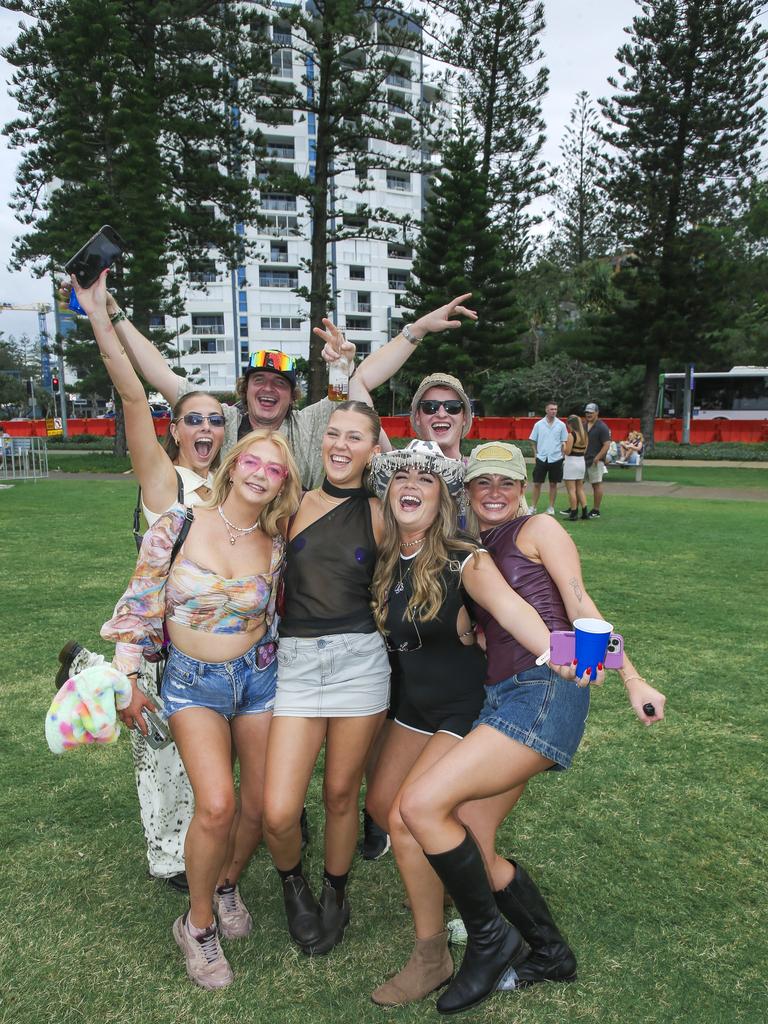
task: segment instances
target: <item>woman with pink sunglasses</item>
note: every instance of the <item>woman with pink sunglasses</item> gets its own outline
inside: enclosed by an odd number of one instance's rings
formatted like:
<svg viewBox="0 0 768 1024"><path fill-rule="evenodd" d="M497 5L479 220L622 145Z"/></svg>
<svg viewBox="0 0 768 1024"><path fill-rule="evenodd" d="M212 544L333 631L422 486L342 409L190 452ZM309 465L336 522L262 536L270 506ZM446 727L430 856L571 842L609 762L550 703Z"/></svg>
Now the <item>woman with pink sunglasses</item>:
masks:
<svg viewBox="0 0 768 1024"><path fill-rule="evenodd" d="M284 437L269 431L254 431L232 449L214 478L211 499L192 514L178 502L145 534L134 575L101 635L117 644L113 664L133 680L133 700L119 716L128 728L141 727L144 712L157 709L135 682L141 659L159 650L167 630L170 646L161 689L164 714L190 780L194 796L194 812L184 845L191 909L173 923L173 936L185 955L188 977L205 989L229 986L234 977L218 940L247 937L253 921L237 889L237 880L261 838L266 743L275 697L277 667L273 625L284 551L281 527L298 508L300 491L299 473ZM234 793L233 758L240 762L239 807Z"/></svg>

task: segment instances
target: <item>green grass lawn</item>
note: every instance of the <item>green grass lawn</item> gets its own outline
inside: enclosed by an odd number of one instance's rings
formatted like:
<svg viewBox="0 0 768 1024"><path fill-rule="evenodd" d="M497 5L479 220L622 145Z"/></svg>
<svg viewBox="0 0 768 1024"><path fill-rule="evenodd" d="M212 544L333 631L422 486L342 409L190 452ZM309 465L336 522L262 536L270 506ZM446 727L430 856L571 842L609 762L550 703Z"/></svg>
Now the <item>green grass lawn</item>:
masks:
<svg viewBox="0 0 768 1024"><path fill-rule="evenodd" d="M765 679L758 653L765 631L765 509L757 504L610 497L610 514L598 521L567 524L583 555L586 581L603 612L623 633L634 662L669 697L666 722L645 730L631 714L615 675L595 696L584 742L572 771L536 779L504 829L502 848L520 859L536 877L579 958L579 983L495 996L467 1020L516 1024L726 1024L765 1021L766 989ZM208 994L190 985L169 928L184 900L148 879L127 739L112 748L79 750L57 758L48 752L42 733L59 646L71 636L105 651L97 635L129 575L135 554L129 528L133 489L116 482L45 481L0 491L2 539L3 709L0 730L4 777L0 797L5 855L0 890L0 1023L5 1024L251 1024L353 1024L382 1021L437 1021L433 1000L388 1014L369 1003L370 990L405 961L413 936L392 857L373 865L357 860L350 885L352 923L342 946L328 957L307 961L287 940L279 887L265 851L259 851L241 886L257 925L251 939L227 945L237 981L223 993ZM308 802L313 835L307 862L315 882L322 870L320 784L315 778Z"/></svg>
<svg viewBox="0 0 768 1024"><path fill-rule="evenodd" d="M122 473L131 469L131 462L129 457L118 457L109 452L77 451L55 451L48 450L49 470L60 470L67 473L81 472L96 473Z"/></svg>

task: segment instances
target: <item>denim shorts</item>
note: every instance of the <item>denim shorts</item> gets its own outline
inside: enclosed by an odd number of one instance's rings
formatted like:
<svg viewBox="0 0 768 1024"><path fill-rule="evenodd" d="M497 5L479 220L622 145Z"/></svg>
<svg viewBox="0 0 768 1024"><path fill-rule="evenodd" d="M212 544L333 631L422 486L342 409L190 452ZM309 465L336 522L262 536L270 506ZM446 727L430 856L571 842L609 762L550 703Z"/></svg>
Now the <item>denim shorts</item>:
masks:
<svg viewBox="0 0 768 1024"><path fill-rule="evenodd" d="M473 727L486 725L533 749L545 757L555 762L554 770L563 770L569 768L585 729L590 699L589 687L579 688L575 682L565 680L546 665L529 669L496 684L486 686L486 699L480 714Z"/></svg>
<svg viewBox="0 0 768 1024"><path fill-rule="evenodd" d="M337 634L314 638L280 637L278 649L278 680L274 714L278 716L309 717L354 717L372 715L386 710L389 704L390 664L383 637L378 632Z"/></svg>
<svg viewBox="0 0 768 1024"><path fill-rule="evenodd" d="M263 713L273 708L276 690L277 666L274 656L264 657L266 645L255 645L239 658L217 663L199 661L184 654L171 644L161 686L161 694L166 718L186 708L199 707L212 710L229 720L239 715Z"/></svg>

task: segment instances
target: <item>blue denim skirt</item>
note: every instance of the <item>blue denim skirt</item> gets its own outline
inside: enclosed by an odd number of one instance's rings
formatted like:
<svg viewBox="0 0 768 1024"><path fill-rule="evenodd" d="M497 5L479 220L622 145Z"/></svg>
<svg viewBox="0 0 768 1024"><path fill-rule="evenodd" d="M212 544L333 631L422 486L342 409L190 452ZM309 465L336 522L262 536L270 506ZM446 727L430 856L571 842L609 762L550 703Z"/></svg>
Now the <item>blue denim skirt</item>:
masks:
<svg viewBox="0 0 768 1024"><path fill-rule="evenodd" d="M220 714L228 720L240 715L262 713L271 710L274 704L277 678L277 665L274 656L274 642L269 642L253 647L240 657L229 661L215 663L198 661L181 652L171 644L161 686L161 694L166 718L184 709L195 707L207 708ZM267 655L268 643L271 649Z"/></svg>
<svg viewBox="0 0 768 1024"><path fill-rule="evenodd" d="M589 687L579 688L575 682L566 681L546 665L529 669L496 684L486 686L486 699L479 716L473 726L486 725L531 748L554 762L554 770L569 769L585 729L590 699Z"/></svg>

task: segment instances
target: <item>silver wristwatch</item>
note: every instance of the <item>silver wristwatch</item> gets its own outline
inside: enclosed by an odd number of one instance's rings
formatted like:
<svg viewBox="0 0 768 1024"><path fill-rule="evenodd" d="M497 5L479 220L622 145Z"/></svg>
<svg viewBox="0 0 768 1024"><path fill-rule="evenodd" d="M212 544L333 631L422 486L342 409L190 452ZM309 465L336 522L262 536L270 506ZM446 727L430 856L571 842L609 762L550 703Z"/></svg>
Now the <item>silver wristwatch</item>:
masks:
<svg viewBox="0 0 768 1024"><path fill-rule="evenodd" d="M419 344L422 339L416 337L412 332L411 325L405 324L402 328L400 333L411 345L416 346Z"/></svg>

